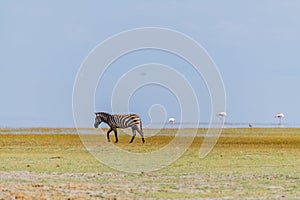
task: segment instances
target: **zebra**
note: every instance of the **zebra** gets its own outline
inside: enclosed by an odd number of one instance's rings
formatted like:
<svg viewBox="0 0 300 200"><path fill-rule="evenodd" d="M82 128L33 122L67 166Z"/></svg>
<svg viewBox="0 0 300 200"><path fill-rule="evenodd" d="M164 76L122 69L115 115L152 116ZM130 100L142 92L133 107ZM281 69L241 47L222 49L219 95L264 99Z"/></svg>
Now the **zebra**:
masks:
<svg viewBox="0 0 300 200"><path fill-rule="evenodd" d="M110 139L109 135L111 131L114 131L116 142L115 140L116 144L118 141L117 132L117 128L126 128L131 127L133 135L130 141L130 143L132 143L136 135L136 131L141 135L143 144L145 142L143 133L142 124L141 118L136 114L111 114L103 112L96 112L95 115L96 115L95 120L94 127L97 129L101 122L104 122L110 126L110 128L107 133L107 138L110 143Z"/></svg>

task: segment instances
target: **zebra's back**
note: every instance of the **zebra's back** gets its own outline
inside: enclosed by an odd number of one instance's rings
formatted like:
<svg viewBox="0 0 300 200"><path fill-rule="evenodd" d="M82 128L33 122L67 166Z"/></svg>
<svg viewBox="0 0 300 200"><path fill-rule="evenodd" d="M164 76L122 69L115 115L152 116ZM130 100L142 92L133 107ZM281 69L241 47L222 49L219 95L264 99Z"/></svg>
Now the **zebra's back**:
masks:
<svg viewBox="0 0 300 200"><path fill-rule="evenodd" d="M118 129L119 128L126 128L131 127L135 128L142 129L142 127L141 118L136 114L114 114L110 116L112 116L112 120Z"/></svg>

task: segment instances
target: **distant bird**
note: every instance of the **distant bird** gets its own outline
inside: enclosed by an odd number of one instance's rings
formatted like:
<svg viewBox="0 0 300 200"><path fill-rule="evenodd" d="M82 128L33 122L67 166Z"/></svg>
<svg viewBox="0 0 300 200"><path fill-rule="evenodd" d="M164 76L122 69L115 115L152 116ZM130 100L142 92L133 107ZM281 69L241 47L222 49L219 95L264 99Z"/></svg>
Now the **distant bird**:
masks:
<svg viewBox="0 0 300 200"><path fill-rule="evenodd" d="M226 115L227 117L227 113L223 111L224 112L221 112L217 113L217 116L219 116L219 119L222 120L222 128L226 127L224 126L225 120Z"/></svg>
<svg viewBox="0 0 300 200"><path fill-rule="evenodd" d="M227 115L227 113L225 112L221 112L217 114L217 116L222 117L226 117Z"/></svg>
<svg viewBox="0 0 300 200"><path fill-rule="evenodd" d="M172 116L170 119L169 117L169 122L170 124L174 124L175 122L175 120Z"/></svg>
<svg viewBox="0 0 300 200"><path fill-rule="evenodd" d="M280 119L284 117L284 114L283 113L279 113L275 115L275 118L279 118Z"/></svg>
<svg viewBox="0 0 300 200"><path fill-rule="evenodd" d="M279 124L277 125L281 126L282 124L282 119L284 116L284 114L282 113L277 113L274 117L279 119Z"/></svg>
<svg viewBox="0 0 300 200"><path fill-rule="evenodd" d="M252 126L252 124L249 124L250 129Z"/></svg>
<svg viewBox="0 0 300 200"><path fill-rule="evenodd" d="M226 112L220 112L216 115L219 116L220 120L226 119L224 118L228 115L227 114Z"/></svg>

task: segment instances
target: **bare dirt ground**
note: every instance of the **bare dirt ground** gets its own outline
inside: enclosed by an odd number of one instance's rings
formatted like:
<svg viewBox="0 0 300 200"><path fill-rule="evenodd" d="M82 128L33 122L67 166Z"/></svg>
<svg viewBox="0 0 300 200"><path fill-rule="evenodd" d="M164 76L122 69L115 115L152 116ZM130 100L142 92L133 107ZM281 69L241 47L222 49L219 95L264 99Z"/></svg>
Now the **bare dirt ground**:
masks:
<svg viewBox="0 0 300 200"><path fill-rule="evenodd" d="M0 184L1 199L99 199L103 198L110 199L127 199L146 198L150 199L161 198L176 198L181 199L185 198L210 199L235 199L242 196L247 199L280 199L284 198L293 199L299 199L299 192L293 194L288 190L293 190L300 180L294 177L285 177L282 175L267 175L261 176L252 175L248 176L232 175L202 175L196 174L172 175L168 175L160 173L142 174L138 175L114 173L69 173L59 174L55 173L47 174L43 173L21 172L0 172L1 180L5 182ZM276 183L278 180L290 182L289 186ZM241 183L241 180L247 180L248 184ZM262 183L267 181L271 184ZM210 195L213 191L214 196ZM270 183L274 180L277 180L273 183Z"/></svg>

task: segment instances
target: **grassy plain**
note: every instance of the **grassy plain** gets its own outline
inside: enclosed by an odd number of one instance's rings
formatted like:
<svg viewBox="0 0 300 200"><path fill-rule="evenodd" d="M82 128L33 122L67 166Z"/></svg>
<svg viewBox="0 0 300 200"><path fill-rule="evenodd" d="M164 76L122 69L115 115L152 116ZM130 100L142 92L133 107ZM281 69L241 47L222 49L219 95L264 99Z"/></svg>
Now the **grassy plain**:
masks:
<svg viewBox="0 0 300 200"><path fill-rule="evenodd" d="M226 128L223 132L212 152L203 159L199 159L199 149L203 141L203 137L196 137L189 149L178 160L167 167L154 172L130 174L114 170L102 164L89 153L81 142L80 138L73 129L0 129L0 199L85 199L114 198L120 199L131 198L148 198L153 199L162 198L233 199L300 199L300 129L294 128L278 128L274 129L268 128L238 128L234 129ZM142 144L139 137L133 143L129 145L130 136L120 134L117 146L128 151L143 152L159 149L172 140L173 136L165 136L165 132L172 135L175 130L162 130L162 136L155 136L146 138L146 143ZM198 134L205 133L206 129L199 129ZM114 141L113 133L110 138ZM186 129L182 133L190 131ZM13 134L17 132L22 134Z"/></svg>

